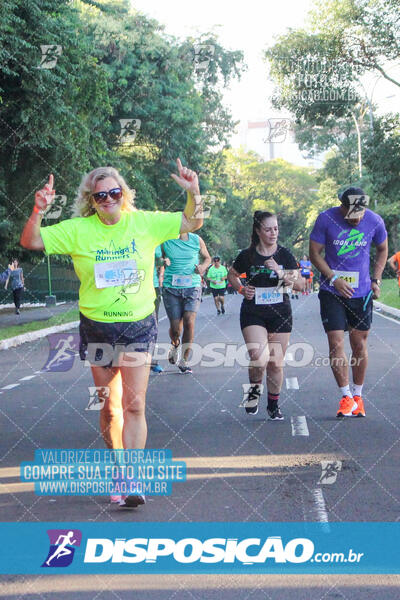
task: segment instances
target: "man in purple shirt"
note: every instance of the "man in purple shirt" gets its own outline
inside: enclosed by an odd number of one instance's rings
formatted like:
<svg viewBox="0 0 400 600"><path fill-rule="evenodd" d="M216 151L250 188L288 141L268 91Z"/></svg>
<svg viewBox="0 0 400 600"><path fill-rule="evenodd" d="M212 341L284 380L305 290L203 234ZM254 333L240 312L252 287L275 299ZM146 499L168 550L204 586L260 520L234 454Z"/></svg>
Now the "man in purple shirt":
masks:
<svg viewBox="0 0 400 600"><path fill-rule="evenodd" d="M367 339L372 320L372 299L380 296L380 280L388 255L387 233L383 219L377 214L367 208L369 199L361 188L349 187L339 197L342 206L330 208L319 215L310 234L310 259L321 274L321 282L319 296L322 322L328 337L329 350L333 374L342 394L336 417L366 416L362 395L362 389L368 362ZM344 331L348 331L352 354L353 392L349 389L349 367L344 348ZM371 243L376 246L376 255L372 280L370 276L370 251Z"/></svg>

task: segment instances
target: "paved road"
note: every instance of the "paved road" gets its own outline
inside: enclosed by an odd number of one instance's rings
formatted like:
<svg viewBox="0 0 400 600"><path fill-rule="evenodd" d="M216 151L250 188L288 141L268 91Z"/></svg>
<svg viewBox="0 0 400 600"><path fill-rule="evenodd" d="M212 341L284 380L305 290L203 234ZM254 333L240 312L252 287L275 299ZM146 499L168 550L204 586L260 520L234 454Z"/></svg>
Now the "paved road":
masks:
<svg viewBox="0 0 400 600"><path fill-rule="evenodd" d="M281 404L285 422L273 423L266 420L265 400L257 416L249 417L240 406L243 385L247 380L246 368L232 359L233 347L242 343L238 319L240 300L239 296L228 296L226 315L217 317L211 298L204 299L197 321L196 341L203 346L216 341L230 346L225 355L225 366L194 365L192 375L182 375L170 364L162 374L151 376L147 404L149 430L148 447L172 449L174 458L185 460L188 466L188 482L174 484L172 497L151 497L145 507L131 513L110 506L105 498L39 497L17 478L19 462L33 459L34 449L57 447L102 448L95 411L86 411L89 387L92 383L89 371L76 357L72 369L64 373L41 372L48 354L48 341L44 339L0 353L0 426L3 433L0 443L1 514L4 521L247 521L395 521L399 516L399 491L398 480L399 438L398 383L399 361L398 344L400 324L376 314L370 338L370 364L365 390L367 418L338 421L335 417L339 398L329 368L317 364L327 358L327 345L320 322L316 295L293 301L295 325L291 340L313 355L310 365L298 367L303 350L290 347ZM392 587L399 581L392 577L325 576L177 577L158 577L156 582L145 576L86 578L76 576L66 579L82 591L79 597L89 600L102 590L115 589L97 596L101 598L132 598L131 589L140 590L140 598L298 598L310 599L329 598L394 598ZM68 600L76 597L73 591L65 593L66 578L26 578L31 584L31 592L25 591L24 598L54 598ZM334 483L320 486L322 460L342 463ZM22 588L20 578L4 577L0 597L18 598ZM159 341L167 341L167 320L161 319Z"/></svg>
<svg viewBox="0 0 400 600"><path fill-rule="evenodd" d="M0 311L0 328L5 328L26 323L29 323L33 321L45 321L54 316L76 309L78 306L78 302L64 302L66 303L61 303L54 306L28 307L22 307L19 315L15 315L15 310L11 308L5 308ZM46 327L45 322L42 327Z"/></svg>

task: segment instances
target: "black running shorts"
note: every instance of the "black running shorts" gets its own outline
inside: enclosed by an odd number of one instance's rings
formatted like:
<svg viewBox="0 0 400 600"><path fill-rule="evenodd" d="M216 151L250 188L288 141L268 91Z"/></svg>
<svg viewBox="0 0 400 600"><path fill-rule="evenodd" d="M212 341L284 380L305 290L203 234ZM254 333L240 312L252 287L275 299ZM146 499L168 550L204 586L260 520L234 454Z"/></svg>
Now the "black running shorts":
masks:
<svg viewBox="0 0 400 600"><path fill-rule="evenodd" d="M269 333L290 333L292 330L292 314L290 302L286 302L276 305L272 305L268 307L261 307L257 308L256 306L248 307L242 304L240 315L240 326L242 330L246 327L253 325L258 325L265 328Z"/></svg>
<svg viewBox="0 0 400 600"><path fill-rule="evenodd" d="M226 288L219 288L221 289L214 288L210 288L213 296L215 299L215 297L224 296L225 294Z"/></svg>
<svg viewBox="0 0 400 600"><path fill-rule="evenodd" d="M372 321L373 305L372 294L362 297L348 299L325 290L320 290L319 294L320 304L320 312L323 326L326 332L330 331L339 330L346 331L350 328L365 331L370 329Z"/></svg>

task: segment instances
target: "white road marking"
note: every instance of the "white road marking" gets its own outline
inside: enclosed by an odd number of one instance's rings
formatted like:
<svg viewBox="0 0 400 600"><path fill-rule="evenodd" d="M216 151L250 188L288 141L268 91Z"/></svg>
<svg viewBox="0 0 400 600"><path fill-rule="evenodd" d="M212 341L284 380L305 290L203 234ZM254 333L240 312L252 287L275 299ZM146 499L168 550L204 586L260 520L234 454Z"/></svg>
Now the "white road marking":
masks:
<svg viewBox="0 0 400 600"><path fill-rule="evenodd" d="M297 377L292 377L290 378L286 378L286 388L289 389L299 389L299 386Z"/></svg>
<svg viewBox="0 0 400 600"><path fill-rule="evenodd" d="M293 436L309 436L309 432L307 423L306 418L305 416L299 416L295 417L291 417L291 421L292 433Z"/></svg>
<svg viewBox="0 0 400 600"><path fill-rule="evenodd" d="M14 388L20 385L21 384L17 383L15 384L10 384L1 388L1 389L5 390L9 390Z"/></svg>
<svg viewBox="0 0 400 600"><path fill-rule="evenodd" d="M398 324L399 326L400 322L400 321L396 319L392 318L382 314L379 312L375 310L374 313L383 318Z"/></svg>
<svg viewBox="0 0 400 600"><path fill-rule="evenodd" d="M286 361L293 361L294 359L294 357L292 353L286 353L285 358Z"/></svg>
<svg viewBox="0 0 400 600"><path fill-rule="evenodd" d="M30 375L32 376L27 376L20 379L20 381L27 381L32 379L36 376L34 375Z"/></svg>
<svg viewBox="0 0 400 600"><path fill-rule="evenodd" d="M328 513L327 512L324 497L321 488L317 488L312 491L313 498L315 505L316 513L318 521L324 523L329 523ZM329 525L328 526L328 530L330 530Z"/></svg>

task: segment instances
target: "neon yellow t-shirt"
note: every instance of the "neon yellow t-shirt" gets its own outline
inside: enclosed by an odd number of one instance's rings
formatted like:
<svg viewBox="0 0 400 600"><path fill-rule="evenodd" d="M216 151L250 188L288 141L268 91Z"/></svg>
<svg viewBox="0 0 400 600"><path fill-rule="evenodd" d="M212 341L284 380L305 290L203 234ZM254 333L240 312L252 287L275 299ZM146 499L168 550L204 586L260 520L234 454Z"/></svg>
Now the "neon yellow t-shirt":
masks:
<svg viewBox="0 0 400 600"><path fill-rule="evenodd" d="M222 265L217 269L213 264L209 269L207 273L207 280L213 280L219 283L215 284L210 281L210 287L213 289L222 289L226 288L227 283L225 278L224 281L222 278L227 276L227 271L226 267Z"/></svg>
<svg viewBox="0 0 400 600"><path fill-rule="evenodd" d="M142 320L154 311L155 292L153 284L154 254L156 246L170 239L178 237L181 225L182 213L139 211L122 212L120 221L113 225L105 225L99 218L97 214L87 217L69 219L48 227L42 227L40 231L46 254L66 254L72 257L75 271L80 281L79 298L79 308L83 315L95 321L106 322L125 322Z"/></svg>

